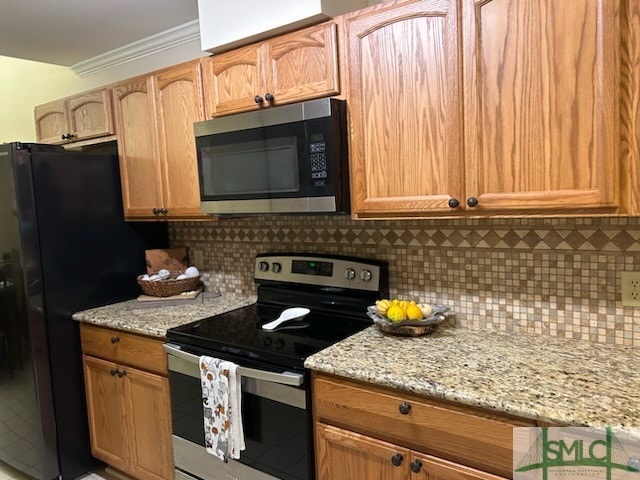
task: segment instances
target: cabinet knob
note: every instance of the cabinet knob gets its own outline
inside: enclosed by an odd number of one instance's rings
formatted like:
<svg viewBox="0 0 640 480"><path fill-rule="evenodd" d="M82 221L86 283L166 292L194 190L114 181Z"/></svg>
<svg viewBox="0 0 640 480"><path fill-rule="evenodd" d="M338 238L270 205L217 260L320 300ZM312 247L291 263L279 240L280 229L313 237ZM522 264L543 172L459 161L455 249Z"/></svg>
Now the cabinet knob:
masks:
<svg viewBox="0 0 640 480"><path fill-rule="evenodd" d="M168 213L168 209L166 208L161 208L160 211L161 214L166 214Z"/></svg>
<svg viewBox="0 0 640 480"><path fill-rule="evenodd" d="M160 209L158 208L153 208L153 214L158 214Z"/></svg>
<svg viewBox="0 0 640 480"><path fill-rule="evenodd" d="M120 340L120 338L116 336L111 338L111 343L114 344L118 343Z"/></svg>
<svg viewBox="0 0 640 480"><path fill-rule="evenodd" d="M66 140L68 138L67 134L62 134L61 137L62 140Z"/></svg>
<svg viewBox="0 0 640 480"><path fill-rule="evenodd" d="M459 200L455 198L451 198L450 200L449 198L448 204L450 208L457 208L459 205Z"/></svg>
<svg viewBox="0 0 640 480"><path fill-rule="evenodd" d="M121 378L126 375L126 371L117 371L117 374L119 378Z"/></svg>
<svg viewBox="0 0 640 480"><path fill-rule="evenodd" d="M401 414L405 415L409 413L411 409L411 405L409 403L405 402L404 402L399 406L399 410Z"/></svg>
<svg viewBox="0 0 640 480"><path fill-rule="evenodd" d="M267 92L265 95L265 100L270 103L274 101L275 99L275 98L271 93Z"/></svg>
<svg viewBox="0 0 640 480"><path fill-rule="evenodd" d="M478 205L478 199L475 197L469 197L467 200L467 205L470 207L474 207Z"/></svg>
<svg viewBox="0 0 640 480"><path fill-rule="evenodd" d="M402 454L398 453L396 453L393 457L392 455L391 461L394 466L400 466L404 458Z"/></svg>
<svg viewBox="0 0 640 480"><path fill-rule="evenodd" d="M70 133L68 134L67 135L67 139L73 139L77 137L78 136L74 133L75 134Z"/></svg>
<svg viewBox="0 0 640 480"><path fill-rule="evenodd" d="M415 473L417 473L421 470L422 464L423 463L419 460L414 460L416 461L411 462L410 467L411 471Z"/></svg>
<svg viewBox="0 0 640 480"><path fill-rule="evenodd" d="M118 372L116 369L112 369L110 372L111 376L115 376Z"/></svg>
<svg viewBox="0 0 640 480"><path fill-rule="evenodd" d="M254 98L254 100L256 104L260 104L264 102L264 100L262 96L256 95Z"/></svg>

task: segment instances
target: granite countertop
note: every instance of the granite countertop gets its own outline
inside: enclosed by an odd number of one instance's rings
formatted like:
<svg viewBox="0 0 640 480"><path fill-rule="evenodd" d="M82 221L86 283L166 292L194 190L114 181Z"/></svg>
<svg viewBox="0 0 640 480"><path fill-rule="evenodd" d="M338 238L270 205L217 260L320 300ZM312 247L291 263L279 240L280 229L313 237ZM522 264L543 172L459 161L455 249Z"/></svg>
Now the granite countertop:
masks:
<svg viewBox="0 0 640 480"><path fill-rule="evenodd" d="M448 327L423 337L396 337L383 334L374 327L370 327L308 358L304 364L307 368L356 380L523 417L562 425L591 426L640 427L640 348L618 347L546 336L503 333Z"/></svg>
<svg viewBox="0 0 640 480"><path fill-rule="evenodd" d="M141 306L135 299L118 303L77 312L71 317L75 320L151 336L165 337L168 329L255 303L257 297L225 294L217 297L205 297L203 302L180 305L153 307Z"/></svg>

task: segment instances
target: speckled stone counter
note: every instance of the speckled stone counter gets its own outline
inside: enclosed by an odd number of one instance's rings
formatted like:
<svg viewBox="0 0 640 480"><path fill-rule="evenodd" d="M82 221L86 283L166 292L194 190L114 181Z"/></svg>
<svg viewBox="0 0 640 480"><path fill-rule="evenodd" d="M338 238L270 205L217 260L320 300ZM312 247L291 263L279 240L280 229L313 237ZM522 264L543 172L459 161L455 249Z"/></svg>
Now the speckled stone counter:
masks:
<svg viewBox="0 0 640 480"><path fill-rule="evenodd" d="M96 325L129 331L140 334L162 337L166 336L166 331L170 328L249 305L256 301L256 297L232 295L223 295L218 297L206 298L202 303L198 303L174 306L148 307L141 307L136 299L77 312L73 316L74 320L91 323Z"/></svg>
<svg viewBox="0 0 640 480"><path fill-rule="evenodd" d="M509 334L446 327L431 335L413 338L388 336L371 327L308 358L304 366L311 369L352 379L519 416L563 425L640 427L640 348L618 347L544 336Z"/></svg>

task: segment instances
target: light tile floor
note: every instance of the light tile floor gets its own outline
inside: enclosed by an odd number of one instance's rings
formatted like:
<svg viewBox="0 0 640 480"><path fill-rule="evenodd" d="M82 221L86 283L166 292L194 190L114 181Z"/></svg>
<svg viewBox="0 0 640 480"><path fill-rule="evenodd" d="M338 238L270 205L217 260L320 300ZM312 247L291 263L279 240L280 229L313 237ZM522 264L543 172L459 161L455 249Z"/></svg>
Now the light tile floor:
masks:
<svg viewBox="0 0 640 480"><path fill-rule="evenodd" d="M125 476L107 469L102 469L91 473L80 476L75 480L129 480ZM0 480L33 480L33 479L17 471L8 465L0 461Z"/></svg>

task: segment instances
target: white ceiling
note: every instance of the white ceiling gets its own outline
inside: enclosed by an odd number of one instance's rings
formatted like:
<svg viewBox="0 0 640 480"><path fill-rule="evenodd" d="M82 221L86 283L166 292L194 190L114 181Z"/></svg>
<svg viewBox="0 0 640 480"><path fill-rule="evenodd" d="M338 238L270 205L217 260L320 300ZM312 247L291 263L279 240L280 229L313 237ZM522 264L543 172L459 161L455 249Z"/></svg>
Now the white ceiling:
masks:
<svg viewBox="0 0 640 480"><path fill-rule="evenodd" d="M69 66L150 36L197 19L197 0L3 0L0 18L0 55Z"/></svg>

